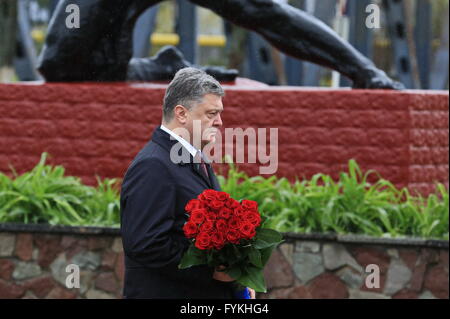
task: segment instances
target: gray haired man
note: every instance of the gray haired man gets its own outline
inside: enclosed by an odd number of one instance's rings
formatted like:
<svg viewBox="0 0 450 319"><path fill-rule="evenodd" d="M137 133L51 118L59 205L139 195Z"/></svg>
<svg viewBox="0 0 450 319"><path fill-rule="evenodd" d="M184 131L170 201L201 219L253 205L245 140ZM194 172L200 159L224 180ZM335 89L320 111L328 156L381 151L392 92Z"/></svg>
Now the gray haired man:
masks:
<svg viewBox="0 0 450 319"><path fill-rule="evenodd" d="M137 155L130 165L123 180L121 192L121 230L125 255L125 265L124 298L219 298L230 299L234 297L233 279L224 273L205 265L197 266L182 270L177 268L180 261L190 242L185 238L182 228L186 220L185 207L188 201L196 197L206 189L220 190L220 186L208 159L201 153L204 146L215 140L215 136L222 124L221 114L223 110L222 98L224 94L222 87L214 78L202 71L194 68L185 68L178 71L166 90L163 107L162 124L152 133L152 138ZM174 149L189 155L181 160L174 161L173 154ZM201 132L198 142L193 139L195 129ZM255 292L251 290L253 298Z"/></svg>

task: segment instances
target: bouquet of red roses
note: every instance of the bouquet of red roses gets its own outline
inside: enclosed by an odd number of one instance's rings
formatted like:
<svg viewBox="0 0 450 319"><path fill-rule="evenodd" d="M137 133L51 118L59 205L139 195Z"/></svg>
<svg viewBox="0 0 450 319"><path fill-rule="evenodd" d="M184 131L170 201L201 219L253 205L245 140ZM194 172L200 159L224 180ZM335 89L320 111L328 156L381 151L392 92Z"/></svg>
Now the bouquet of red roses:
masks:
<svg viewBox="0 0 450 319"><path fill-rule="evenodd" d="M244 287L249 287L258 292L266 292L266 287L263 275L263 269L275 247L283 241L280 232L262 227L265 219L259 214L257 202L249 200L238 201L230 197L229 193L207 189L196 198L189 201L185 208L189 217L183 228L186 237L190 239L191 244L180 261L179 268L184 269L195 265L206 264L213 267L225 266L224 271Z"/></svg>

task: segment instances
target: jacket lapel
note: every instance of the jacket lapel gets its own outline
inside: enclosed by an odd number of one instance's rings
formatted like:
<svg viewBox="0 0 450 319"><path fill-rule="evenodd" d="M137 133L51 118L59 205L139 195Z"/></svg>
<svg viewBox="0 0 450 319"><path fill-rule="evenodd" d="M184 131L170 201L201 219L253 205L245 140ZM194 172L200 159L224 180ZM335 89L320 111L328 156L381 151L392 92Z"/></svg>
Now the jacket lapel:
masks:
<svg viewBox="0 0 450 319"><path fill-rule="evenodd" d="M195 163L193 162L193 158L192 158L191 167L194 173L202 178L207 184L209 188L213 188L213 184L209 178L201 171L200 163ZM209 165L207 165L208 173L211 178L212 176L209 167Z"/></svg>
<svg viewBox="0 0 450 319"><path fill-rule="evenodd" d="M220 191L221 189L220 185L215 174L213 169L211 165L207 165L208 173L211 178L212 189Z"/></svg>
<svg viewBox="0 0 450 319"><path fill-rule="evenodd" d="M214 189L220 189L218 182L214 173L210 165L206 165L210 179L203 173L199 163L194 163L194 159L192 155L193 154L189 154L189 158L190 162L188 163L180 162L179 165L187 165L191 166L193 173L202 179L206 183L209 188ZM169 152L170 152L171 147L175 144L180 142L170 139L170 135L164 131L158 126L154 131L152 135L152 141L160 145Z"/></svg>

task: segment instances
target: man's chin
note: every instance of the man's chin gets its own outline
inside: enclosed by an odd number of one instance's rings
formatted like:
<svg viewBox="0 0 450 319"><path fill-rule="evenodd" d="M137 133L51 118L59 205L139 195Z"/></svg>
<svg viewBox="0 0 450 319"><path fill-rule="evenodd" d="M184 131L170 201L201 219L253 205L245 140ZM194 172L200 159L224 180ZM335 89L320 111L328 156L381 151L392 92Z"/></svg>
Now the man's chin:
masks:
<svg viewBox="0 0 450 319"><path fill-rule="evenodd" d="M212 136L210 137L206 140L204 140L203 139L202 144L205 146L209 144L212 144L216 142L216 137L214 136Z"/></svg>

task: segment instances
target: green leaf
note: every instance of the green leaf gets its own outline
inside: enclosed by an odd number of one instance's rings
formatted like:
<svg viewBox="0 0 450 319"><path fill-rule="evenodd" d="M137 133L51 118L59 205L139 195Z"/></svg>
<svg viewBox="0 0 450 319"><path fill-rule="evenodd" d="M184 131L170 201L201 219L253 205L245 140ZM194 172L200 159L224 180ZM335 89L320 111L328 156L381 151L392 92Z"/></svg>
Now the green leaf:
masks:
<svg viewBox="0 0 450 319"><path fill-rule="evenodd" d="M267 291L262 269L249 266L251 267L246 267L245 271L242 275L237 282L241 284L246 287L252 288L253 289L257 292L263 292L265 293Z"/></svg>
<svg viewBox="0 0 450 319"><path fill-rule="evenodd" d="M259 250L254 248L252 248L249 252L249 259L251 263L255 266L259 268L263 268L263 266L261 258L261 254Z"/></svg>
<svg viewBox="0 0 450 319"><path fill-rule="evenodd" d="M262 267L264 267L267 263L270 257L275 246L271 246L260 250L261 260Z"/></svg>
<svg viewBox="0 0 450 319"><path fill-rule="evenodd" d="M188 249L183 256L178 267L179 269L183 269L191 267L197 265L206 264L206 261L207 262L205 253L197 248L193 245L190 245Z"/></svg>
<svg viewBox="0 0 450 319"><path fill-rule="evenodd" d="M210 265L213 264L214 261L216 256L215 255L212 251L208 251L206 254L206 264Z"/></svg>
<svg viewBox="0 0 450 319"><path fill-rule="evenodd" d="M229 275L231 277L237 280L238 281L240 279L242 272L240 267L238 266L234 266L225 270L225 273Z"/></svg>
<svg viewBox="0 0 450 319"><path fill-rule="evenodd" d="M282 235L278 232L272 229L265 228L261 228L257 231L256 240L254 244L254 248L261 249L269 247L274 246L282 242Z"/></svg>

